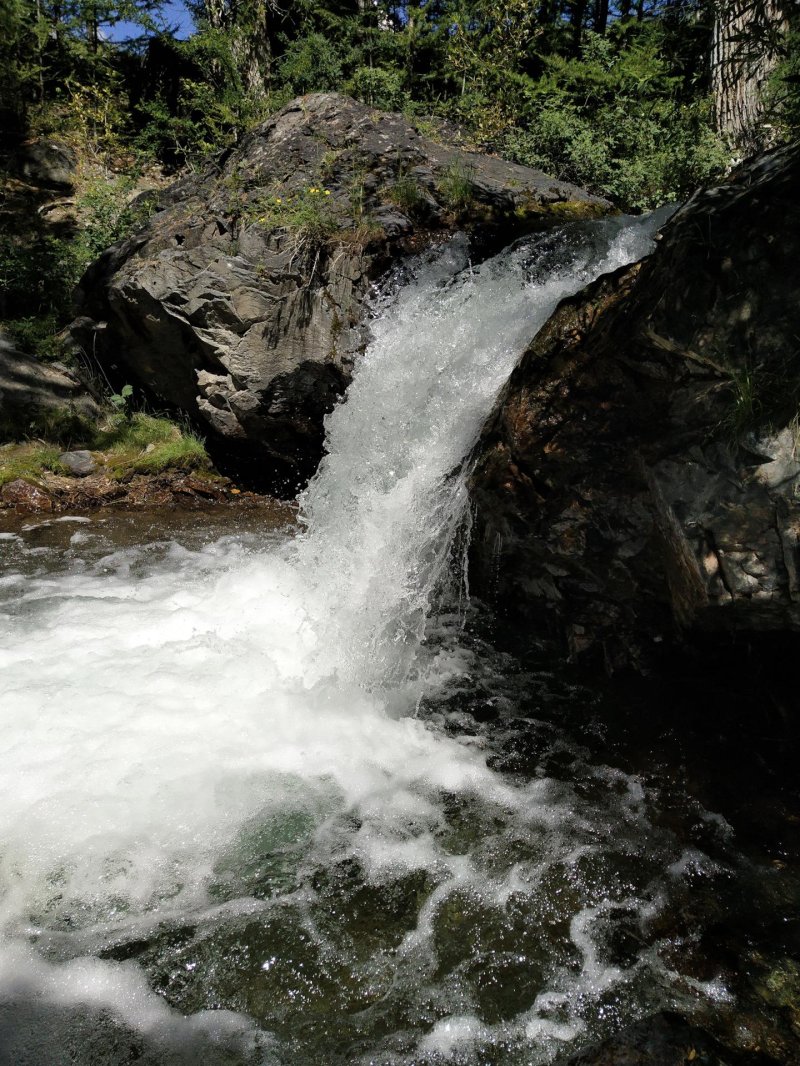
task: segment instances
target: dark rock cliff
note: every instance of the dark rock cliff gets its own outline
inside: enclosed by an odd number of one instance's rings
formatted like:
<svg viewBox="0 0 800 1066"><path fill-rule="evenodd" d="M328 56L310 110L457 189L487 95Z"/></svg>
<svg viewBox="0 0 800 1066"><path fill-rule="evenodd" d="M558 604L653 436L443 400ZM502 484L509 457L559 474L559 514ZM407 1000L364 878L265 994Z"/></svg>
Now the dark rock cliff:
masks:
<svg viewBox="0 0 800 1066"><path fill-rule="evenodd" d="M718 187L698 194L667 224L656 252L642 263L606 277L560 307L524 355L484 431L471 487L476 511L472 555L472 581L499 609L561 639L574 659L603 664L610 673L627 666L647 670L669 649L705 641L703 635L800 630L800 438L798 428L800 395L800 147L795 145L751 161Z"/></svg>
<svg viewBox="0 0 800 1066"><path fill-rule="evenodd" d="M291 492L314 470L322 451L324 417L349 382L354 355L364 341L359 331L363 301L373 281L397 255L416 249L440 233L477 222L512 223L516 229L541 217L600 212L609 206L580 190L524 167L446 147L420 136L401 115L382 114L337 94L322 94L298 99L248 135L235 151L203 173L184 180L167 193L161 210L141 233L105 253L85 275L78 294L82 316L72 333L86 349L96 354L117 379L142 385L155 397L194 416L208 433Z"/></svg>

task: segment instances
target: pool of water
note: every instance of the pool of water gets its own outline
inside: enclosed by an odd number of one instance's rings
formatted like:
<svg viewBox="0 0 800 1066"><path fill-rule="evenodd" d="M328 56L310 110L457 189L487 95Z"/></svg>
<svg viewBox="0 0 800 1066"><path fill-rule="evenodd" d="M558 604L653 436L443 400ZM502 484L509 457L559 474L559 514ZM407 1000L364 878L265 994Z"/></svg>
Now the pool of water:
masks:
<svg viewBox="0 0 800 1066"><path fill-rule="evenodd" d="M26 631L50 648L36 670L51 687L50 711L26 720L24 692L3 700L3 961L0 967L0 1048L9 1062L162 1063L544 1063L568 1061L643 1019L673 1011L721 1043L732 1062L798 1060L798 811L790 738L775 722L733 735L720 733L719 706L698 721L696 692L603 691L554 668L545 647L521 656L480 611L442 613L423 644L427 681L411 717L397 717L391 701L320 681L299 691L278 671L282 699L269 706L258 640L276 641L269 591L268 571L292 542L293 527L276 521L272 530L221 509L211 514L68 516L61 522L5 518L0 610L6 635ZM25 662L6 645L5 676L25 676ZM280 630L297 623L281 602ZM146 671L159 663L157 686ZM149 687L146 707L135 695Z"/></svg>

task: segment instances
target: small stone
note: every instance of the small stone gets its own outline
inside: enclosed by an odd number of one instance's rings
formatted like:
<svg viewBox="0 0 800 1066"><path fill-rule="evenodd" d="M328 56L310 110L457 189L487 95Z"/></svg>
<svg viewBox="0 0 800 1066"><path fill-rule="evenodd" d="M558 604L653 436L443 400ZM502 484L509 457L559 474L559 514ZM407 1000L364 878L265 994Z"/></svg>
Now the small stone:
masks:
<svg viewBox="0 0 800 1066"><path fill-rule="evenodd" d="M96 464L90 452L86 450L76 450L64 452L59 455L59 463L66 467L70 474L77 477L85 477L95 472L96 468Z"/></svg>

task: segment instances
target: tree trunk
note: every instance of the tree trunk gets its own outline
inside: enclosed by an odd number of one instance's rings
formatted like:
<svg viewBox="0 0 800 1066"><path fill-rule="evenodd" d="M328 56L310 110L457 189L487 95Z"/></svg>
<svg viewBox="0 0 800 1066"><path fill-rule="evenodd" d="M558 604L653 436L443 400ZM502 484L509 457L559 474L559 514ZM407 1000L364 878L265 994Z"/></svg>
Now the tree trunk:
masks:
<svg viewBox="0 0 800 1066"><path fill-rule="evenodd" d="M272 0L252 0L236 5L230 3L226 0L204 0L205 13L210 26L228 33L236 66L243 86L250 99L256 101L266 96L271 70L272 52L270 34L269 16L274 9Z"/></svg>
<svg viewBox="0 0 800 1066"><path fill-rule="evenodd" d="M745 157L769 145L772 139L772 131L765 124L763 116L763 91L765 83L778 58L780 41L786 30L786 21L780 0L723 0L717 8L714 26L711 59L711 69L715 127L736 152Z"/></svg>
<svg viewBox="0 0 800 1066"><path fill-rule="evenodd" d="M573 0L571 15L572 54L577 58L580 54L583 36L584 22L588 0Z"/></svg>
<svg viewBox="0 0 800 1066"><path fill-rule="evenodd" d="M251 100L255 101L262 100L267 93L271 71L272 52L269 30L268 6L265 0L256 0L251 6L250 16L246 25L234 28L233 51L244 89Z"/></svg>

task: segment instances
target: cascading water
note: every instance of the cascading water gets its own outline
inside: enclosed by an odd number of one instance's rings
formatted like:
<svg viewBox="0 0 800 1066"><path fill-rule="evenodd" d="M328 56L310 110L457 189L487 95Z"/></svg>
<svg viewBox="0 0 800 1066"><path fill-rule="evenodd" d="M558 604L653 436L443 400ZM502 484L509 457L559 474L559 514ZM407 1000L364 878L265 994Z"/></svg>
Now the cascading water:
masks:
<svg viewBox="0 0 800 1066"><path fill-rule="evenodd" d="M0 996L7 1006L0 1035L36 1060L37 1041L53 1039L44 1061L55 1063L65 1030L101 1047L92 1061L105 1063L121 1032L145 1035L153 1062L384 1062L545 1063L655 1006L725 990L671 973L640 928L679 889L680 867L713 866L700 854L682 855L669 833L653 828L641 783L603 766L581 765L582 784L503 772L489 734L452 735L443 712L415 718L418 701L446 691L475 664L459 641L442 642L421 666L426 624L467 506L462 462L521 350L559 302L597 275L645 254L659 218L573 226L520 244L473 270L460 238L416 266L412 278L374 320L373 339L346 398L329 419L326 458L301 502L305 531L297 539L226 537L192 550L172 543L107 552L98 523L76 524L60 569L21 536L6 538L11 563L0 581L2 750L0 797ZM640 949L621 962L604 950L610 927L639 927Z"/></svg>

